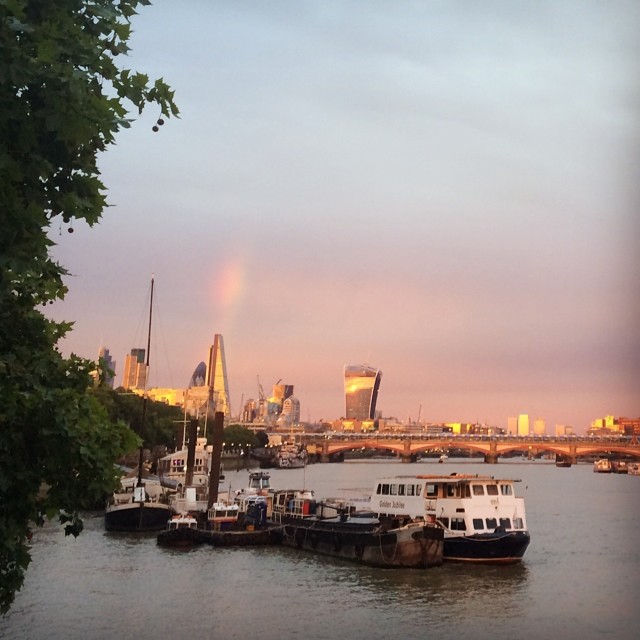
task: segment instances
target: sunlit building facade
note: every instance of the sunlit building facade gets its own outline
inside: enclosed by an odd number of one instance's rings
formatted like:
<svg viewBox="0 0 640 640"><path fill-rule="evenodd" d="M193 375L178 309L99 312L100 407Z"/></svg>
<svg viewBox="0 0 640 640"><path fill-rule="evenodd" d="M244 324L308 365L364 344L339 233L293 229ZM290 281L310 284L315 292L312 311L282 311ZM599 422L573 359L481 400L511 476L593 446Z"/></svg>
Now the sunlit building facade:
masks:
<svg viewBox="0 0 640 640"><path fill-rule="evenodd" d="M536 418L534 421L533 434L538 436L542 436L546 435L546 421L542 418Z"/></svg>
<svg viewBox="0 0 640 640"><path fill-rule="evenodd" d="M145 362L145 358L146 352L144 348L134 348L125 359L122 387L125 389L146 389L146 376L147 372Z"/></svg>
<svg viewBox="0 0 640 640"><path fill-rule="evenodd" d="M382 371L366 365L345 365L344 370L345 405L345 419L350 420L373 420L375 416L377 398L381 381Z"/></svg>
<svg viewBox="0 0 640 640"><path fill-rule="evenodd" d="M207 415L211 418L217 412L222 412L227 422L231 416L231 409L223 339L221 334L215 334L214 342L209 351L208 366L201 363L197 366L191 378L189 386L185 393L184 406L186 413L195 418Z"/></svg>
<svg viewBox="0 0 640 640"><path fill-rule="evenodd" d="M526 436L530 435L530 420L529 415L525 414L519 414L518 417L517 436Z"/></svg>
<svg viewBox="0 0 640 640"><path fill-rule="evenodd" d="M224 412L225 418L229 418L231 413L228 380L226 366L226 362L222 335L216 333L214 337L214 342L210 350L206 384L213 389L213 396L215 403L215 411Z"/></svg>

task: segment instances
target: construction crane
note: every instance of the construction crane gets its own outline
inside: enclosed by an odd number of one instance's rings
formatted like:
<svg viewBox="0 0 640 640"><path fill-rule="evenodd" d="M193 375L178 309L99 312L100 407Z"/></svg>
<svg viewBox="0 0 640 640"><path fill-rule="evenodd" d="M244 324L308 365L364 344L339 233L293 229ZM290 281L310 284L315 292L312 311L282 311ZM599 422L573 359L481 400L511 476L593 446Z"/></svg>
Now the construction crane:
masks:
<svg viewBox="0 0 640 640"><path fill-rule="evenodd" d="M259 375L257 375L257 383L258 387L259 401L265 401L266 397L262 386L259 379Z"/></svg>

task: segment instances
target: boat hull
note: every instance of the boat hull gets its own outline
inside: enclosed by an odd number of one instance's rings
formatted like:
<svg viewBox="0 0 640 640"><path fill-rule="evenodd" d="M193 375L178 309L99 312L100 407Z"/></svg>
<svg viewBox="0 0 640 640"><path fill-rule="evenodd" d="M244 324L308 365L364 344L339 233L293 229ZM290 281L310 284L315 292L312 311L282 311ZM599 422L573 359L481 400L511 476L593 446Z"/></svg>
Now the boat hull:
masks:
<svg viewBox="0 0 640 640"><path fill-rule="evenodd" d="M520 562L530 542L530 534L525 531L510 531L485 534L479 534L471 536L445 536L444 545L444 561L496 564L510 564Z"/></svg>
<svg viewBox="0 0 640 640"><path fill-rule="evenodd" d="M324 526L318 522L310 525L304 521L285 523L283 543L288 546L371 566L385 567L425 568L442 565L443 551L443 529L415 524L383 532L368 531L360 532L338 526Z"/></svg>
<svg viewBox="0 0 640 640"><path fill-rule="evenodd" d="M128 503L108 507L105 512L105 527L106 531L115 532L150 532L163 530L166 526L167 521L170 515L170 510L168 505L160 503Z"/></svg>
<svg viewBox="0 0 640 640"><path fill-rule="evenodd" d="M264 529L246 530L236 530L214 531L203 529L181 529L165 530L158 534L157 541L158 545L168 547L189 547L202 544L208 544L214 546L264 546L281 544L284 532L282 527L269 527Z"/></svg>

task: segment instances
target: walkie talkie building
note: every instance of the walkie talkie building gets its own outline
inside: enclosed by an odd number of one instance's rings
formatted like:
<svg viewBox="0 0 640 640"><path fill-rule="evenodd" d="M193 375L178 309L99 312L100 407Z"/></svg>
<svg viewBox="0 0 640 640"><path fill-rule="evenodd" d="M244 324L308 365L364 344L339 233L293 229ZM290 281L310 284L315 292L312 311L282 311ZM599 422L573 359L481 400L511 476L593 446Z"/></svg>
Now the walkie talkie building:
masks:
<svg viewBox="0 0 640 640"><path fill-rule="evenodd" d="M376 403L382 374L381 370L365 365L345 365L344 370L345 398L346 413L345 418L349 420L372 420L375 416Z"/></svg>

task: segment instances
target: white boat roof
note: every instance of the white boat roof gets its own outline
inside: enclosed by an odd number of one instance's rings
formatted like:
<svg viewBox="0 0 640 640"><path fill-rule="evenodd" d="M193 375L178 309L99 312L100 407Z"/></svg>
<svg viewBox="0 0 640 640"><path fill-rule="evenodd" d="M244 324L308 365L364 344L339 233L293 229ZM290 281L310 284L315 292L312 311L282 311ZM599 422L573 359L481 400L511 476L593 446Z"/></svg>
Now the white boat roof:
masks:
<svg viewBox="0 0 640 640"><path fill-rule="evenodd" d="M496 478L493 476L473 474L460 474L455 473L448 475L428 475L424 474L393 476L378 478L375 483L386 482L396 482L412 480L429 480L437 483L460 484L468 483L473 481L490 482L496 483L501 482L520 482L520 479L510 478Z"/></svg>

